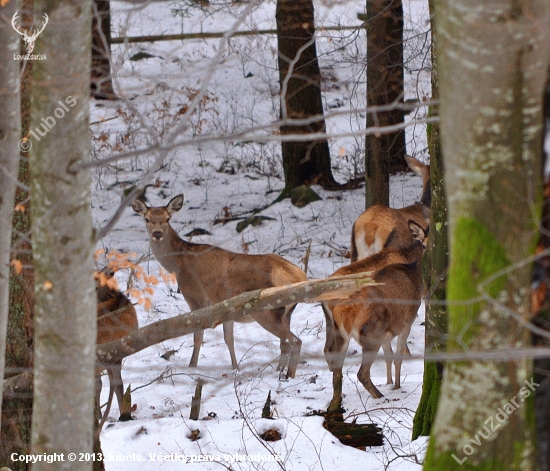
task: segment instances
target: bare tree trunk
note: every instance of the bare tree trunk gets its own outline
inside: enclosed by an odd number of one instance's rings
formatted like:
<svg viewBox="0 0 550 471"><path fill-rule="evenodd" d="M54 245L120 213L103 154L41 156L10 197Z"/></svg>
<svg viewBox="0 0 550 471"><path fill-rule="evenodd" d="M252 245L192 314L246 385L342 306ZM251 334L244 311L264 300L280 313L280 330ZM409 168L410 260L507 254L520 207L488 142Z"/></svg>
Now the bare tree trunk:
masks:
<svg viewBox="0 0 550 471"><path fill-rule="evenodd" d="M110 50L111 38L111 25L110 0L94 0L92 11L93 16L92 25L92 56L91 89L92 97L99 99L106 99L111 100L117 98L112 85L111 62L111 54Z"/></svg>
<svg viewBox="0 0 550 471"><path fill-rule="evenodd" d="M33 70L32 129L42 137L34 145L30 158L33 243L36 294L35 315L34 409L32 423L32 450L33 454L91 453L94 422L94 383L96 327L96 299L93 278L93 232L91 216L91 188L89 171L77 170L76 165L90 161L89 114L91 44L91 1L74 2L63 0L53 3L42 0L35 3L35 12L42 13L48 8L49 24L37 41L36 48L46 53L48 60L36 62ZM32 470L92 470L92 461L63 461L49 464L40 461L32 465Z"/></svg>
<svg viewBox="0 0 550 471"><path fill-rule="evenodd" d="M0 71L0 124L0 179L1 183L0 188L0 385L3 382L9 309L9 302L10 252L12 232L12 224L19 158L19 149L18 145L21 137L20 69L18 62L12 57L19 52L20 38L13 34L10 24L11 19L16 11L20 9L20 1L15 0L0 7L0 61L3 65ZM2 407L2 398L0 394L0 418Z"/></svg>
<svg viewBox="0 0 550 471"><path fill-rule="evenodd" d="M367 107L385 105L403 101L404 88L403 77L403 9L401 0L366 0L367 20ZM367 135L365 141L366 197L366 208L376 204L389 205L389 179L390 169L401 166L404 171L407 167L404 157L406 152L405 131L402 130L390 133ZM405 122L403 110L395 109L390 111L367 114L367 127L387 126Z"/></svg>
<svg viewBox="0 0 550 471"><path fill-rule="evenodd" d="M541 198L542 100L550 56L550 4L545 0L517 0L478 2L471 0L437 0L436 5L436 25L439 68L441 130L449 220L450 266L448 282L449 316L449 350L454 351L485 351L495 349L511 349L529 344L529 335L521 323L530 321L530 266L522 263L534 250L532 242L536 227L533 215L539 213ZM440 393L439 404L424 467L426 471L449 471L462 469L477 470L521 470L537 468L534 441L533 399L537 384L533 383L532 363L524 360L506 362L468 361L448 364Z"/></svg>
<svg viewBox="0 0 550 471"><path fill-rule="evenodd" d="M321 79L315 44L314 9L312 0L278 0L276 12L278 43L278 61L281 92L281 119L290 118L298 119L319 116L319 120L307 126L283 125L280 130L282 135L326 132L321 93ZM285 180L285 192L300 185L317 183L326 186L336 186L332 173L329 148L326 140L301 142L282 142L282 151Z"/></svg>
<svg viewBox="0 0 550 471"><path fill-rule="evenodd" d="M7 332L6 359L6 376L22 370L30 373L33 363L33 320L34 298L34 275L32 267L32 252L30 240L30 213L29 196L27 190L30 180L28 165L28 159L22 157L19 161L18 176L19 184L16 191L16 206L20 209L14 213L11 249L12 257L22 263L22 271L17 275L13 270L9 281L9 314ZM0 463L10 463L12 453L23 455L30 453L30 445L32 406L32 395L23 393L16 396L3 399L0 437ZM32 60L25 63L17 62L17 66L21 68L21 117L22 129L20 137L28 134L30 123L30 105ZM29 28L33 20L33 0L24 0L21 12L22 27ZM10 468L14 471L22 471L30 469L30 465L20 461L11 463ZM24 54L26 51L25 44L22 40L19 52ZM29 154L23 153L26 158Z"/></svg>
<svg viewBox="0 0 550 471"><path fill-rule="evenodd" d="M431 227L429 240L423 263L424 279L428 294L425 300L426 315L425 324L425 354L433 354L446 349L445 341L448 325L448 314L446 305L442 302L446 301L446 285L448 262L447 213L443 177L443 158L440 145L439 126L436 122L427 126L428 145L430 158L431 204ZM422 396L414 418L412 436L413 440L422 435L429 435L435 419L444 366L442 362L425 362L423 380ZM433 0L429 0L432 23L432 75L431 79L432 95L432 100L439 100L437 73L437 63L435 51L435 37L433 25ZM439 114L439 110L432 106L429 110L430 116Z"/></svg>

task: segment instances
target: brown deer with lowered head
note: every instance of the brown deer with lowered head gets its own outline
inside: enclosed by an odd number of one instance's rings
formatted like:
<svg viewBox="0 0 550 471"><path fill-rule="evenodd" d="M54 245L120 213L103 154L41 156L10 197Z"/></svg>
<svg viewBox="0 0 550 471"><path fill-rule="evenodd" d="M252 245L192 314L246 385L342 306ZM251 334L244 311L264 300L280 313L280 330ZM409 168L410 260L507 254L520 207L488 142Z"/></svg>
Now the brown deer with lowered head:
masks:
<svg viewBox="0 0 550 471"><path fill-rule="evenodd" d="M431 200L430 167L410 156L405 156L407 164L413 171L421 176L423 181L423 190L420 203L412 205L399 209L393 209L383 205L374 205L361 214L353 225L351 241L351 261L355 262L378 252L387 247L402 247L413 243L408 225L409 219L426 229L429 224Z"/></svg>
<svg viewBox="0 0 550 471"><path fill-rule="evenodd" d="M308 280L304 271L276 254L254 255L236 253L210 245L189 243L180 238L169 222L173 214L183 207L183 195L177 195L164 207L149 207L140 200L134 200L132 204L134 211L144 217L150 240L151 249L157 260L168 272L175 274L179 288L192 311L212 305L247 291L285 285ZM253 313L250 317L257 322L266 330L280 339L281 356L277 370L283 370L288 363L287 376L293 378L299 361L301 340L290 331L290 318L295 305ZM238 367L234 349L233 322L223 323L224 339L229 349L233 369ZM203 331L194 332L194 348L189 367L196 367L203 338ZM243 322L250 322L250 318L244 318Z"/></svg>
<svg viewBox="0 0 550 471"><path fill-rule="evenodd" d="M102 271L97 277L97 284L96 293L98 302L97 311L97 344L104 344L122 338L138 329L137 315L133 305L129 299L117 289L113 271ZM131 420L130 412L123 411L123 399L124 391L121 370L122 361L114 364L96 367L96 406L99 413L100 409L100 397L102 386L101 374L103 370L107 370L110 385L108 405L103 417L100 427L108 416L113 396L116 393L120 414L120 421Z"/></svg>
<svg viewBox="0 0 550 471"><path fill-rule="evenodd" d="M329 368L333 373L333 384L334 392L329 411L338 411L341 404L342 382L342 368L351 336L362 346L363 356L358 378L375 399L382 397L381 392L375 387L370 378L370 368L381 345L386 356L392 355L391 340L397 336L397 355L405 355L408 351L406 342L420 305L423 289L421 270L421 261L425 248L425 241L427 234L422 227L411 220L409 226L414 242L406 247L388 247L381 252L337 270L332 276L366 272L373 272L373 279L378 285L364 287L346 300L325 302L323 308L325 314L327 335L324 351ZM395 359L395 389L400 388L401 359ZM392 384L391 359L386 359L388 384Z"/></svg>

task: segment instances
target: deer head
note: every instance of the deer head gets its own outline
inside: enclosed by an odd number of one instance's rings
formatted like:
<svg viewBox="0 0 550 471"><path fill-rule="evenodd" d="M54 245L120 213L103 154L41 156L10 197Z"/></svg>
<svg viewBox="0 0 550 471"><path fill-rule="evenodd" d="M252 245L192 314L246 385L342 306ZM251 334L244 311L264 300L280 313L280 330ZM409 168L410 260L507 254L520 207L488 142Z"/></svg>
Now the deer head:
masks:
<svg viewBox="0 0 550 471"><path fill-rule="evenodd" d="M13 29L19 33L22 37L26 44L27 53L32 53L34 48L35 42L39 34L43 31L47 24L49 19L47 14L44 12L44 20L42 26L40 30L36 31L31 30L32 35L27 34L27 30L23 31L25 32L20 31L19 26L16 26L16 22L18 18L18 12L17 10L13 17L11 22Z"/></svg>
<svg viewBox="0 0 550 471"><path fill-rule="evenodd" d="M131 205L135 212L143 216L146 222L146 227L151 240L159 242L163 240L169 226L169 222L173 214L182 208L184 196L181 194L172 199L167 206L150 208L142 201L138 199L134 200Z"/></svg>

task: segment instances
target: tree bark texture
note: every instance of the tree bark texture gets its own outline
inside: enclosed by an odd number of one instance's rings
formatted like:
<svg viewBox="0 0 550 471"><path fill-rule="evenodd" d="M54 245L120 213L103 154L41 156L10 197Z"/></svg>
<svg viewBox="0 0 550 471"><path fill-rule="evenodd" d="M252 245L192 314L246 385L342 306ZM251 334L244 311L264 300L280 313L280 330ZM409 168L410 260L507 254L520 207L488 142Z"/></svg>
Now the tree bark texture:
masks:
<svg viewBox="0 0 550 471"><path fill-rule="evenodd" d="M427 125L428 146L430 158L431 204L431 212L430 235L426 252L423 261L424 282L428 293L425 299L426 312L425 327L425 354L433 354L445 350L445 341L448 325L448 314L446 305L442 302L446 301L446 285L448 265L447 212L443 178L443 157L441 151L439 132L439 124L431 123ZM440 362L425 362L424 369L422 396L414 418L412 436L413 440L422 435L429 435L435 418L444 365ZM431 51L432 73L431 81L432 95L432 100L439 100L437 73L437 63L435 49L435 36L432 32L432 46ZM429 116L436 116L440 113L437 107L432 106L429 110ZM430 0L430 9L433 33L433 1Z"/></svg>
<svg viewBox="0 0 550 471"><path fill-rule="evenodd" d="M94 0L92 11L92 60L91 83L91 89L92 97L99 99L115 99L116 95L114 91L112 83L110 46L111 42L111 24L110 1L106 0Z"/></svg>
<svg viewBox="0 0 550 471"><path fill-rule="evenodd" d="M276 10L277 35L278 39L278 62L281 93L281 119L300 119L319 116L318 120L306 126L285 125L280 128L281 135L326 132L321 93L321 76L317 57L315 41L314 10L312 0L278 0ZM299 142L282 142L282 152L285 181L285 192L300 185L317 183L327 187L336 185L331 169L330 153L327 140Z"/></svg>
<svg viewBox="0 0 550 471"><path fill-rule="evenodd" d="M20 2L15 0L0 8L0 61L3 65L0 71L0 108L2 112L0 116L0 179L1 183L0 188L0 384L3 382L9 309L9 286L12 227L19 156L19 147L21 120L20 85L20 76L19 63L13 60L13 55L19 52L20 38L13 34L10 23L11 19L20 6ZM1 395L0 397L0 418L1 416Z"/></svg>
<svg viewBox="0 0 550 471"><path fill-rule="evenodd" d="M403 101L404 90L403 73L403 9L401 0L366 0L367 20L367 107L386 105ZM380 133L367 135L365 141L366 197L366 208L376 204L389 205L389 176L391 167L407 170L404 157L406 153L405 131L402 130L390 133ZM367 114L367 128L393 125L405 122L403 110L395 109L390 111Z"/></svg>
<svg viewBox="0 0 550 471"><path fill-rule="evenodd" d="M30 239L30 213L29 196L27 190L30 180L28 164L28 153L24 153L18 164L18 181L20 185L16 188L15 202L19 210L14 212L11 248L11 257L22 263L22 271L17 275L12 269L9 281L9 311L7 331L6 360L6 377L24 371L30 373L33 362L33 305L34 301L33 282L32 253ZM10 463L11 471L24 471L30 469L30 465L20 462L11 462L11 453L26 454L30 453L30 445L32 406L32 395L23 393L15 397L3 398L0 437L0 463ZM21 119L22 127L19 131L19 139L27 135L30 124L30 107L32 60L25 63L16 62L18 68L21 67ZM33 20L33 0L24 0L20 13L23 28L29 28ZM20 40L19 53L26 53L25 43Z"/></svg>
<svg viewBox="0 0 550 471"><path fill-rule="evenodd" d="M91 50L91 1L60 0L54 3L44 0L35 3L35 14L48 13L49 25L38 38L36 48L46 54L48 59L34 63L32 102L33 149L30 156L33 245L35 280L35 318L34 405L32 423L32 454L74 453L91 453L93 448L95 348L97 319L93 256L94 239L91 215L91 184L89 170L75 171L73 166L90 161L89 112ZM32 465L33 471L68 470L92 470L93 461L65 461L52 463L40 461Z"/></svg>
<svg viewBox="0 0 550 471"><path fill-rule="evenodd" d="M550 5L546 0L490 1L481 4L473 0L436 0L436 23L441 129L449 222L450 266L447 291L449 302L449 329L448 348L452 351L487 351L497 348L512 349L529 344L529 336L520 321L528 321L530 316L530 266L520 263L533 252L541 198L542 98L550 56ZM532 366L530 361L514 360L503 362L465 361L448 364L440 393L438 409L424 466L424 470L536 470L533 404Z"/></svg>

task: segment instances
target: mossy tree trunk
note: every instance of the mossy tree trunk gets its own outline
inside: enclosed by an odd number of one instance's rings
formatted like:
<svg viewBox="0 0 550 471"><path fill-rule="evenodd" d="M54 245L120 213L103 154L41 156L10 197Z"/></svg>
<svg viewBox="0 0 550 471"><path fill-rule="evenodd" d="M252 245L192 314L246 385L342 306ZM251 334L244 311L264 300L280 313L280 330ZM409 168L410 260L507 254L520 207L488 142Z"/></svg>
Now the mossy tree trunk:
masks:
<svg viewBox="0 0 550 471"><path fill-rule="evenodd" d="M49 123L49 129L34 146L30 156L33 245L35 280L35 317L34 406L32 421L31 449L34 454L73 453L93 453L95 348L97 315L95 288L93 280L93 251L94 241L91 214L91 186L89 170L78 169L78 165L90 161L89 122L90 72L91 62L91 21L92 1L59 0L53 3L48 0L35 1L35 12L47 11L50 19L48 27L38 38L36 47L46 53L48 60L34 63L32 101L32 129L42 127L43 123ZM93 461L65 461L50 464L40 461L33 465L33 471L60 470L92 470Z"/></svg>
<svg viewBox="0 0 550 471"><path fill-rule="evenodd" d="M276 16L278 43L278 62L281 91L281 119L303 119L318 116L319 118L310 124L301 126L288 124L280 127L281 135L319 133L326 132L321 93L321 76L317 57L315 41L314 9L312 0L277 0ZM291 189L301 185L317 183L327 187L336 185L331 169L330 154L327 139L318 140L282 142L282 153L285 182L284 194L288 194Z"/></svg>
<svg viewBox="0 0 550 471"><path fill-rule="evenodd" d="M19 210L14 212L11 251L11 257L22 263L22 270L18 275L12 270L9 282L9 312L7 330L7 338L5 355L7 376L32 369L33 359L33 284L32 253L30 241L30 213L29 196L27 190L30 180L26 153L19 161L18 178L19 185L16 191L15 202ZM26 454L30 453L30 444L32 408L32 395L24 393L14 397L3 397L0 436L0 463L10 463L11 471L23 471L30 469L30 465L20 462L11 462L11 453ZM30 119L30 103L32 62L28 61L22 68L21 87L21 125L19 139L28 134ZM32 0L24 0L21 11L22 25L28 29L32 21L33 4ZM26 53L25 44L22 40L18 52ZM6 26L11 29L10 21L6 21ZM18 67L24 65L14 61Z"/></svg>
<svg viewBox="0 0 550 471"><path fill-rule="evenodd" d="M497 349L511 350L529 344L529 335L512 313L529 320L531 269L520 263L533 252L536 223L532 215L540 213L541 178L542 100L550 54L550 4L545 0L516 0L479 2L472 0L437 0L435 4L442 145L449 221L450 266L447 290L449 305L449 327L448 350L480 352ZM510 359L506 361L461 361L448 364L441 389L438 409L424 465L424 470L536 470L534 432L532 365L530 361Z"/></svg>
<svg viewBox="0 0 550 471"><path fill-rule="evenodd" d="M397 102L403 103L404 84L403 79L403 9L401 0L366 0L367 36L367 107L387 105ZM376 204L389 205L389 179L390 169L397 165L407 169L404 157L406 152L405 131L401 130L396 132L366 135L365 142L366 196L366 208ZM399 109L367 114L367 127L380 127L404 123L404 111Z"/></svg>
<svg viewBox="0 0 550 471"><path fill-rule="evenodd" d="M428 124L427 131L430 160L431 184L431 227L429 240L423 264L424 280L428 295L425 300L426 309L425 328L425 354L433 354L445 350L445 338L447 333L448 313L445 303L446 297L446 282L448 266L447 213L443 179L443 160L441 150L438 123ZM435 418L443 370L443 363L426 361L424 367L423 387L421 399L414 417L412 439L422 435L429 435ZM437 61L436 61L434 28L432 24L432 75L431 79L432 93L432 100L438 100ZM429 115L438 115L439 111L437 106L430 106ZM433 1L430 1L430 15L433 23Z"/></svg>

